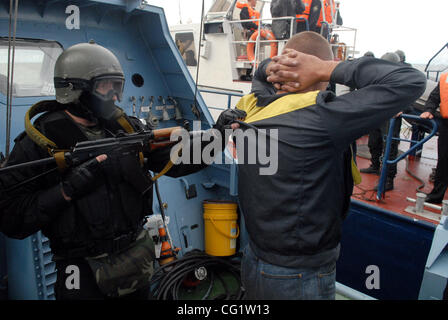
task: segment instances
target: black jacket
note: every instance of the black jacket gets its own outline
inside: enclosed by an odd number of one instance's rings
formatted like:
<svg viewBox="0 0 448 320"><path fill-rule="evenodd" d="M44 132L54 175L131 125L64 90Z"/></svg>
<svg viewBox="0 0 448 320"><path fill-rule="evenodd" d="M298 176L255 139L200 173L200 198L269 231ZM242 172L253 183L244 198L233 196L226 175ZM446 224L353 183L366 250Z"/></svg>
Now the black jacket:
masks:
<svg viewBox="0 0 448 320"><path fill-rule="evenodd" d="M425 107L424 112L429 112L434 116L440 117L440 114L438 110L437 110L440 106L441 99L440 96L440 82L439 82L436 87L432 90L425 104Z"/></svg>
<svg viewBox="0 0 448 320"><path fill-rule="evenodd" d="M249 235L251 247L258 257L270 263L287 267L313 267L336 261L338 257L342 222L346 212L350 193L347 187L347 162L346 151L350 144L358 138L376 128L414 101L423 93L426 83L424 75L416 69L391 63L383 60L368 58L363 58L340 63L331 75L331 82L358 89L344 95L338 96L328 90L317 93L314 103L305 108L272 116L250 123L261 129L278 129L279 140L278 147L278 172L274 175L259 175L260 164L239 164L239 199ZM277 99L280 99L286 95L276 95L272 86L266 84L265 69L269 61L264 61L255 74L252 91L258 100L257 107L270 108Z"/></svg>
<svg viewBox="0 0 448 320"><path fill-rule="evenodd" d="M253 19L250 15L247 7L243 7L241 10L240 15L240 19L243 20L249 20ZM242 22L242 26L246 29L251 30L257 30L258 28L257 24L254 22L250 21L248 22Z"/></svg>
<svg viewBox="0 0 448 320"><path fill-rule="evenodd" d="M101 163L103 173L96 189L78 200L68 202L62 196L60 183L65 176L57 171L9 192L1 192L0 197L0 230L10 237L22 239L40 230L50 239L52 252L63 257L91 256L116 249L112 247L118 242L112 239L135 236L135 232L141 229L144 216L152 214L153 188L143 194L137 191L130 177L135 174L148 178L148 169L159 173L169 159L171 147L167 147L145 154L148 160L144 168L141 168L137 157L125 159L109 155L107 160ZM44 114L36 120L35 126L51 140L55 141L59 147L66 148L75 145L78 141L88 140L76 129L77 125L62 111ZM33 142L26 133L22 133L15 140L15 145L6 164L11 165L49 157L48 153ZM0 189L4 190L15 184L52 168L54 165L17 170L0 175ZM192 173L204 168L203 164L196 165L176 165L166 175L175 177ZM121 127L105 125L103 128L109 137ZM143 126L138 119L127 118L137 132Z"/></svg>

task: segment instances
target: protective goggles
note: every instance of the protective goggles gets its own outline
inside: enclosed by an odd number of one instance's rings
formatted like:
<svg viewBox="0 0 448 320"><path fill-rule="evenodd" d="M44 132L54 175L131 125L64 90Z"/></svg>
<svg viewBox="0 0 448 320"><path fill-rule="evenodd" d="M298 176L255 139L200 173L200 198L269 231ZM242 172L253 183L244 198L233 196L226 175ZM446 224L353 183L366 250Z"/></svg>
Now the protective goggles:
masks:
<svg viewBox="0 0 448 320"><path fill-rule="evenodd" d="M123 92L124 84L124 77L121 75L104 75L91 79L93 80L87 80L76 78L65 78L67 79L56 77L54 78L55 88L63 88L70 87L74 90L88 91L95 95L101 99L106 101L113 100L113 97L116 96L118 101L121 101Z"/></svg>
<svg viewBox="0 0 448 320"><path fill-rule="evenodd" d="M114 77L108 76L103 77L97 77L92 80L92 94L94 94L106 101L113 100L114 95L121 102L124 85L124 78L118 76Z"/></svg>

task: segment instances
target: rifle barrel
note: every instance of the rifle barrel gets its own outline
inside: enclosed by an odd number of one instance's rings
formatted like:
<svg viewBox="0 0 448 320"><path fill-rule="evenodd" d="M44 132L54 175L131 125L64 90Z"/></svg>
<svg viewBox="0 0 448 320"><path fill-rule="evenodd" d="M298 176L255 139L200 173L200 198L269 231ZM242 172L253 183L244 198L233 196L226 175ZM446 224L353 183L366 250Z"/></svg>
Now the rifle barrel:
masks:
<svg viewBox="0 0 448 320"><path fill-rule="evenodd" d="M89 154L89 150L94 151L104 149L107 153L107 147L119 146L127 141L132 141L134 140L143 142L145 137L154 139L150 145L154 144L150 149L152 150L161 147L167 146L174 143L169 141L170 136L173 131L179 130L183 127L170 127L168 128L158 129L150 132L148 131L143 133L128 135L124 137L114 138L108 138L100 140L79 142L72 151L66 154L66 156L71 154L76 155L81 150L82 150L81 154L87 155L90 157L94 157L95 153ZM22 163L0 168L0 174L19 169L28 167L41 166L55 163L54 157L47 158L31 161L26 163Z"/></svg>
<svg viewBox="0 0 448 320"><path fill-rule="evenodd" d="M47 158L41 159L32 161L27 163L22 163L5 167L4 168L0 168L0 174L5 173L10 171L19 169L32 166L35 167L33 166L45 165L55 163L55 159L53 157L49 157Z"/></svg>

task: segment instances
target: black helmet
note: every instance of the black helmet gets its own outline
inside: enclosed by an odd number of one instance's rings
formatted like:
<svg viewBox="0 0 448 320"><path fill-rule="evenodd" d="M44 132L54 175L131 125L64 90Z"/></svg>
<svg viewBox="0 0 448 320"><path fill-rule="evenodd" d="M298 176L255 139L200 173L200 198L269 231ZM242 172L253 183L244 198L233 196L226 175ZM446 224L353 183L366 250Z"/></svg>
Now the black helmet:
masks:
<svg viewBox="0 0 448 320"><path fill-rule="evenodd" d="M94 117L103 118L107 119L116 116L114 101L115 97L121 102L124 83L124 74L119 61L115 55L109 50L91 41L88 43L82 43L74 45L66 49L58 58L55 64L54 77L54 81L57 101L62 104L80 104L90 110L84 110L78 115L86 117L90 111Z"/></svg>

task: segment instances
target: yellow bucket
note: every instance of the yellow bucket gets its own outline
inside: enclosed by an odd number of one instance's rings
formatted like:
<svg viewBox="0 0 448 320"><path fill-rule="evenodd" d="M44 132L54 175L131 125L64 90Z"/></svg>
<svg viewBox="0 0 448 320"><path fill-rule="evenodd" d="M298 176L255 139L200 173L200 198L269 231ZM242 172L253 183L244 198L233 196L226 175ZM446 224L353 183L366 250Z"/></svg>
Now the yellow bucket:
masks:
<svg viewBox="0 0 448 320"><path fill-rule="evenodd" d="M237 222L237 204L233 202L217 200L206 200L203 202L204 212L203 219L204 217L205 251L206 253L213 256L227 256L234 255L236 250L236 240L239 235L239 228Z"/></svg>

